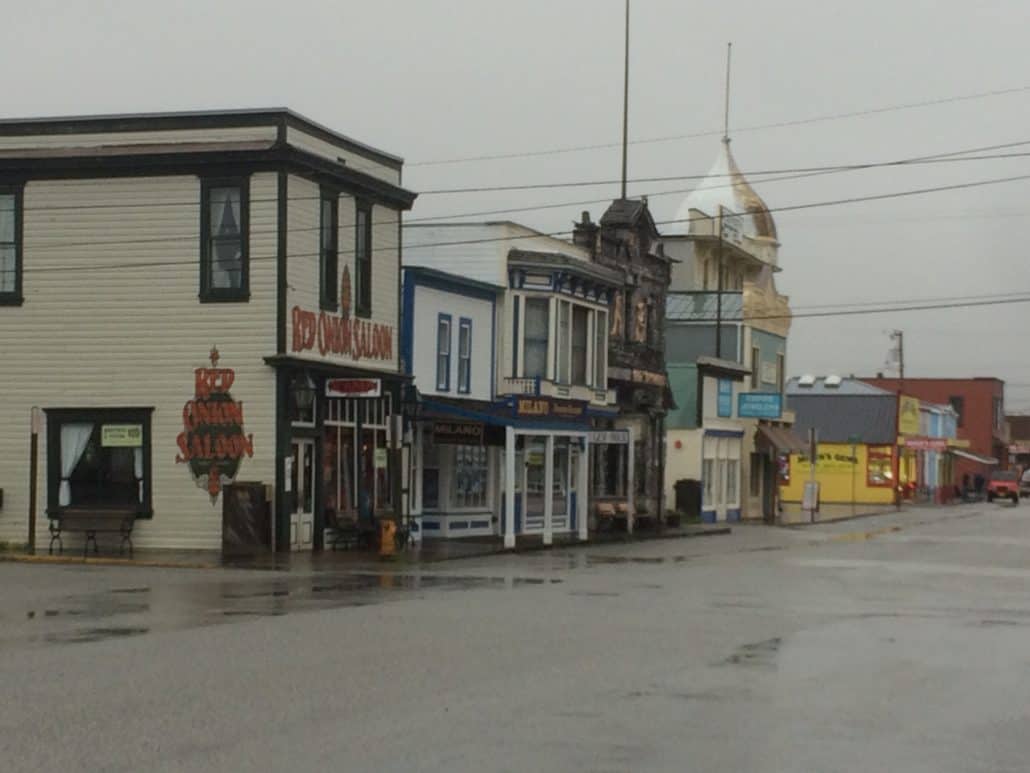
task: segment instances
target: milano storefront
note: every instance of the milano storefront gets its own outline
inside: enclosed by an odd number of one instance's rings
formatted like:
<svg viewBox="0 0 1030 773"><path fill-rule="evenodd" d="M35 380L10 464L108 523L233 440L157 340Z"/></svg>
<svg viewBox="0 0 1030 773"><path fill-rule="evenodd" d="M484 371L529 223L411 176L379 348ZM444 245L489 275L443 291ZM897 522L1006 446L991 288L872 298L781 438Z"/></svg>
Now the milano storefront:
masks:
<svg viewBox="0 0 1030 773"><path fill-rule="evenodd" d="M538 536L548 545L556 534L587 537L588 462L592 420L599 414L584 402L535 397L510 399L472 405L438 399L422 401L419 408L418 436L414 470L415 520L425 538L440 537L502 536L507 547L514 547L517 536Z"/></svg>

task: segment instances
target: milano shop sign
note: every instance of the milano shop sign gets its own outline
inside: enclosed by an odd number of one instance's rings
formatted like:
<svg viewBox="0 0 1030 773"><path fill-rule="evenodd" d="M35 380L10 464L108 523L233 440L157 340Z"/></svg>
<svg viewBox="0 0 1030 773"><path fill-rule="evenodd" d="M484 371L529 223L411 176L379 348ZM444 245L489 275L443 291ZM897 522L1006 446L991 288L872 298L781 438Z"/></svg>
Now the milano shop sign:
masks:
<svg viewBox="0 0 1030 773"><path fill-rule="evenodd" d="M198 486L206 489L214 502L224 485L232 482L236 477L243 457L253 457L253 435L244 431L243 403L233 399L230 391L235 379L235 370L217 367L219 356L217 349L212 349L210 356L212 367L195 369L195 390L193 398L186 402L183 409L183 430L177 437L178 453L175 461L180 464L187 464Z"/></svg>

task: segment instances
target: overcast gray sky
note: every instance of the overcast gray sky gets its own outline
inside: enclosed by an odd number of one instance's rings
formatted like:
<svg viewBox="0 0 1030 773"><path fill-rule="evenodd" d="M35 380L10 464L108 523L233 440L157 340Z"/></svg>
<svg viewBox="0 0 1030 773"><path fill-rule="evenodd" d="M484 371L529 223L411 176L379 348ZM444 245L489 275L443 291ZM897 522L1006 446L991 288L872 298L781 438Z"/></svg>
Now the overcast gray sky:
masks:
<svg viewBox="0 0 1030 773"><path fill-rule="evenodd" d="M407 158L406 184L416 191L461 186L609 179L619 175L619 149L441 165L417 162L617 142L621 131L623 0L403 0L134 2L1 0L0 65L8 76L1 110L5 117L92 113L287 106L344 133ZM734 42L733 150L743 171L890 160L1030 140L1030 91L786 128L743 131L745 127L1030 85L1030 55L1026 43L1030 6L1025 0L761 1L633 0L630 139L697 133L721 128L725 43ZM1023 229L1030 225L1030 181L776 215L782 245L779 286L799 312L813 305L1030 291ZM996 375L1010 381L1009 407L1030 409L1030 352L1026 335L1029 304L887 315L796 320L790 338L790 372L871 373L883 367L890 328L904 328L909 376ZM851 172L754 185L771 207L1029 174L1030 157ZM569 202L566 207L510 214L510 218L547 231L564 230L583 208L598 216L617 187L602 187L420 197L411 218ZM631 146L630 177L704 174L717 152L717 135ZM671 219L684 194L655 194L690 187L685 183L631 183L630 195L648 193L657 219Z"/></svg>

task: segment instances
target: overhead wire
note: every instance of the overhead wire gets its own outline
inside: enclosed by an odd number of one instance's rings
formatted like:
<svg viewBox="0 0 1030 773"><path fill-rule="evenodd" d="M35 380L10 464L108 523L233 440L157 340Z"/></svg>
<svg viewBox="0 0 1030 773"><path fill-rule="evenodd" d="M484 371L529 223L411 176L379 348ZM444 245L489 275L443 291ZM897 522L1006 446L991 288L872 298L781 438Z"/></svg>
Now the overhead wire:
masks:
<svg viewBox="0 0 1030 773"><path fill-rule="evenodd" d="M955 96L931 99L817 116L800 119L759 124L735 128L734 133L741 133L814 124L884 113L915 109L952 103L982 99L1030 91L1030 84L1016 87L991 90ZM620 141L586 145L568 146L532 151L493 153L443 159L407 162L407 167L420 167L547 156L614 148L622 146ZM627 143L633 145L651 144L723 135L723 128L697 132L632 140Z"/></svg>
<svg viewBox="0 0 1030 773"><path fill-rule="evenodd" d="M1030 174L883 193L768 208L767 212L784 212L884 200L1021 181L1030 180ZM544 233L535 231L523 234L424 243L407 246L411 249L424 249L432 247L458 246L523 240L544 237L559 237L572 235L573 231L564 230ZM64 243L52 246L61 249L101 246L121 246L188 241L195 241L197 236L192 234L185 237L159 237L125 240L110 240L99 242ZM70 270L87 270L98 267L94 264L86 266L44 267L23 267L22 272L32 272ZM711 220L707 215L667 220L655 221L656 225L687 224L693 222ZM108 264L127 268L160 265L160 262L138 263ZM383 247L371 247L372 252L397 250L397 244ZM250 236L257 235L274 236L278 230L263 232L251 231ZM354 250L339 250L341 255L354 255ZM178 261L191 264L196 261Z"/></svg>

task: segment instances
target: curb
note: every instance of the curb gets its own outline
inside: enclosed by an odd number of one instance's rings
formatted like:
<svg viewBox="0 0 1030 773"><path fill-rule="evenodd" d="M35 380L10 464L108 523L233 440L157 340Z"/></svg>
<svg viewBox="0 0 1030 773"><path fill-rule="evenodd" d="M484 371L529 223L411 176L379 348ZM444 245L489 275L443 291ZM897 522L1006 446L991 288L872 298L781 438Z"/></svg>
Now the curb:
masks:
<svg viewBox="0 0 1030 773"><path fill-rule="evenodd" d="M413 566L513 554L526 554L553 550L594 548L607 545L637 544L652 541L695 538L725 535L733 532L729 526L682 533L650 534L642 537L627 536L617 539L611 539L564 542L548 545L530 545L512 549L496 548L486 548L480 551L450 556L406 558L402 553L391 564ZM133 559L121 557L56 555L34 555L11 552L0 552L0 562L33 564L113 566L172 569L245 569L261 571L283 571L282 567L267 566L238 566L217 562L197 562L151 559Z"/></svg>
<svg viewBox="0 0 1030 773"><path fill-rule="evenodd" d="M179 562L166 560L139 560L117 557L79 557L60 555L36 555L8 553L0 555L0 562L38 564L79 565L117 566L154 568L189 569L203 569L226 568L220 563Z"/></svg>
<svg viewBox="0 0 1030 773"><path fill-rule="evenodd" d="M903 510L889 509L868 513L863 513L830 520L818 520L814 522L780 523L775 524L776 528L791 529L803 529L808 527L846 522L863 519L907 512Z"/></svg>

